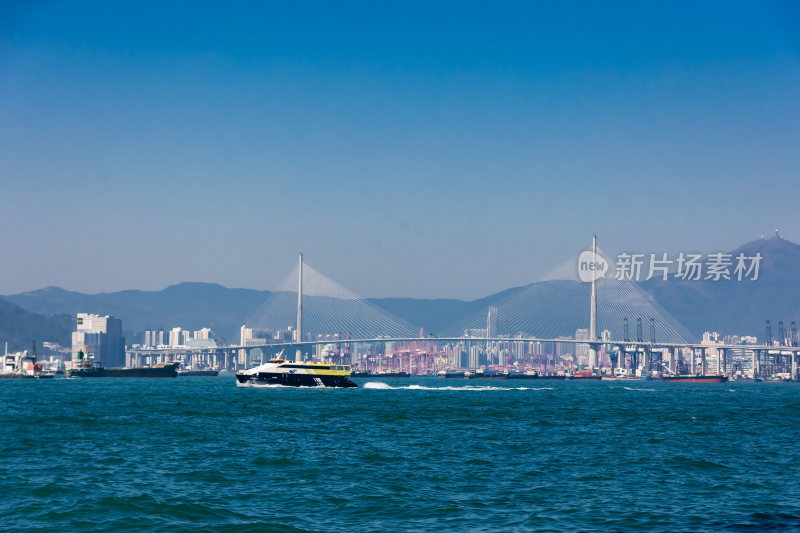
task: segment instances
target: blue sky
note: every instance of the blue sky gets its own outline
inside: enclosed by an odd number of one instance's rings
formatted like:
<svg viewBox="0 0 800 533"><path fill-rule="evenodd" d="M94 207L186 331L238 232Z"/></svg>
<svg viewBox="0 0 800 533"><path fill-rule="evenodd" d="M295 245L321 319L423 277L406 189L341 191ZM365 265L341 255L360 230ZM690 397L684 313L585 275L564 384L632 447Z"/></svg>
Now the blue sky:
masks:
<svg viewBox="0 0 800 533"><path fill-rule="evenodd" d="M211 281L234 287L275 288L294 265L298 250L318 269L360 295L472 298L535 280L587 245L594 231L606 251L728 250L779 227L786 238L800 242L800 130L800 8L793 2L645 3L399 3L5 2L0 5L0 158L2 295L52 285L88 292L159 288L181 281Z"/></svg>

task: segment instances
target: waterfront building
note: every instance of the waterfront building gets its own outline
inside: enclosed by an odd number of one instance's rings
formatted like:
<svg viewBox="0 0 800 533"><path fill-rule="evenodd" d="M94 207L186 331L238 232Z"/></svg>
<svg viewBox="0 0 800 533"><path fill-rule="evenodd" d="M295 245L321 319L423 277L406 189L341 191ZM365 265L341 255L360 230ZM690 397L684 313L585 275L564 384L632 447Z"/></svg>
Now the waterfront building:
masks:
<svg viewBox="0 0 800 533"><path fill-rule="evenodd" d="M170 331L169 338L169 345L172 347L176 347L181 346L181 331L182 331L180 327L175 327Z"/></svg>
<svg viewBox="0 0 800 533"><path fill-rule="evenodd" d="M576 344L575 349L576 363L579 365L584 365L589 363L589 344ZM575 340L590 340L590 333L588 329L577 329L575 335Z"/></svg>
<svg viewBox="0 0 800 533"><path fill-rule="evenodd" d="M477 369L480 365L481 348L475 345L471 345L469 349L469 357L468 361L469 365L469 369Z"/></svg>
<svg viewBox="0 0 800 533"><path fill-rule="evenodd" d="M78 353L86 347L86 351L94 356L94 360L107 367L120 367L125 365L125 340L122 336L122 324L121 320L108 315L103 316L85 313L77 313L76 329L72 334L72 360L76 362Z"/></svg>

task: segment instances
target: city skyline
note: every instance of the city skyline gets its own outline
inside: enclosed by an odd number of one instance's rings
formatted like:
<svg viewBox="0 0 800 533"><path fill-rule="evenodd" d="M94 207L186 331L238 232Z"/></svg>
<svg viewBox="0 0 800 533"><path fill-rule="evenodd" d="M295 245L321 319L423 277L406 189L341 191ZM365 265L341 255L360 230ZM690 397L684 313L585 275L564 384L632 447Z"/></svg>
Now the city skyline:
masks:
<svg viewBox="0 0 800 533"><path fill-rule="evenodd" d="M778 3L697 6L692 4L559 7L466 4L412 5L401 12L370 4L263 6L194 11L184 4L122 6L7 3L0 8L0 183L5 193L0 223L11 230L1 244L5 261L0 293L11 294L53 285L89 294L129 289L156 290L185 280L270 290L279 285L301 251L343 285L366 297L475 298L536 280L587 245L595 232L604 251L726 251L778 229L789 241L800 242L797 169L800 19L795 5Z"/></svg>

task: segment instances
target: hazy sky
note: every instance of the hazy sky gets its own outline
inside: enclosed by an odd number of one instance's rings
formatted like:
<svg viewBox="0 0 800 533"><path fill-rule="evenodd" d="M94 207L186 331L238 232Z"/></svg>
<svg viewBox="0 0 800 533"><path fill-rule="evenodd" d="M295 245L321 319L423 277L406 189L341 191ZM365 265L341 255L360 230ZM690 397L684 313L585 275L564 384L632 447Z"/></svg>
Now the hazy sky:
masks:
<svg viewBox="0 0 800 533"><path fill-rule="evenodd" d="M725 251L779 227L786 238L800 242L800 10L796 2L529 2L365 2L361 3L45 2L0 2L0 294L55 285L86 292L160 288L181 281L209 281L231 286L274 289L295 265L298 250L316 268L360 295L472 298L535 280L587 245L595 231L605 251Z"/></svg>

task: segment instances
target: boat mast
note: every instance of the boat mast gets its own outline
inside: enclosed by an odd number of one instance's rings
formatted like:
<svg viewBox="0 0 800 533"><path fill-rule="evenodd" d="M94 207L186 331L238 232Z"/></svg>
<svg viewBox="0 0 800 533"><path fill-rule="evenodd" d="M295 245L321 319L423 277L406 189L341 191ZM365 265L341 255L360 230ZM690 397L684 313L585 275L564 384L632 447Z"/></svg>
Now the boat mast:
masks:
<svg viewBox="0 0 800 533"><path fill-rule="evenodd" d="M303 282L303 255L301 252L299 256L298 289L297 318L296 331L296 340L298 343L296 350L295 361L299 363L302 362L302 348L299 343L302 342L302 304Z"/></svg>

